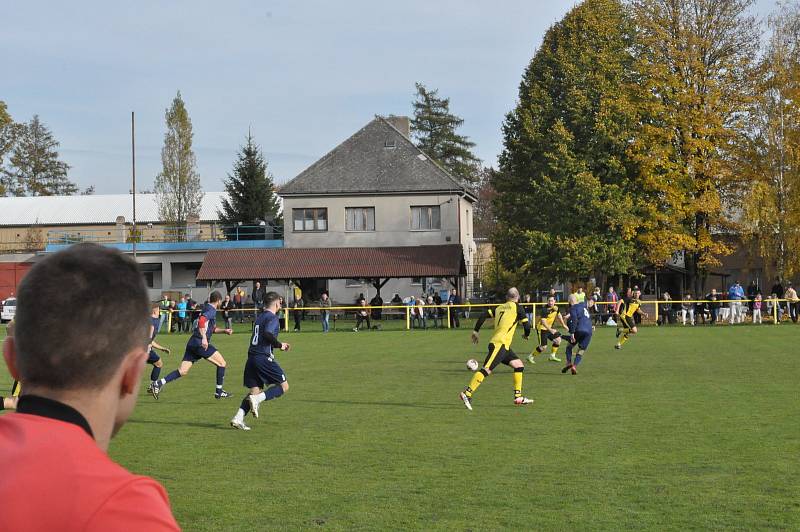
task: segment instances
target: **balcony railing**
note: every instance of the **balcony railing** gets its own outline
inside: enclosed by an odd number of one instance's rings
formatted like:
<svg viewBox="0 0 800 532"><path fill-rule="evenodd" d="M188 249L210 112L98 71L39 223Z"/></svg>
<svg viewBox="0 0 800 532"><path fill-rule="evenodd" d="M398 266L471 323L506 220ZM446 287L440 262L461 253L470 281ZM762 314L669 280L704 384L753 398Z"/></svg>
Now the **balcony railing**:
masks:
<svg viewBox="0 0 800 532"><path fill-rule="evenodd" d="M79 230L54 230L48 231L46 241L47 245L61 245L88 242L104 244L121 243L161 243L202 242L283 240L283 227L274 225L246 225L198 224L200 225L172 226L137 225L136 229L129 225L114 228Z"/></svg>

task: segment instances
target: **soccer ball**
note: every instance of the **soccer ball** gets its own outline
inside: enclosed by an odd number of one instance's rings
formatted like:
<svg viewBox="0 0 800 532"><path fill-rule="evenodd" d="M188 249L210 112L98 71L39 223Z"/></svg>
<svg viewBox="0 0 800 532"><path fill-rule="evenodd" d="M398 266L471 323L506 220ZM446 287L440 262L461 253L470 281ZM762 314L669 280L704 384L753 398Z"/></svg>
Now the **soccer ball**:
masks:
<svg viewBox="0 0 800 532"><path fill-rule="evenodd" d="M475 371L478 369L479 365L476 359L469 359L466 364L467 368L471 371Z"/></svg>

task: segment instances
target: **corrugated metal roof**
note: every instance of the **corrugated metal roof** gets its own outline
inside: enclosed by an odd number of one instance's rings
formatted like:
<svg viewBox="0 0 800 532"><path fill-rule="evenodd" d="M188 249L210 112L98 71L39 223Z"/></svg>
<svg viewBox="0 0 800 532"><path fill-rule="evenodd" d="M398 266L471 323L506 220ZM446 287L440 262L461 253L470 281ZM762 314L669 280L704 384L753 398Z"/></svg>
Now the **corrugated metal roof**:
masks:
<svg viewBox="0 0 800 532"><path fill-rule="evenodd" d="M133 220L132 197L129 193L108 195L13 197L0 197L0 226L55 225L78 224L114 224L118 216L123 216L128 223ZM137 223L159 222L156 194L136 194L137 210ZM201 207L201 221L218 221L217 210L221 208L222 201L227 195L223 192L206 192Z"/></svg>
<svg viewBox="0 0 800 532"><path fill-rule="evenodd" d="M264 279L309 279L313 278L332 279L365 278L447 277L466 275L462 246L455 244L435 246L356 248L298 248L262 249L209 250L197 277L201 281Z"/></svg>

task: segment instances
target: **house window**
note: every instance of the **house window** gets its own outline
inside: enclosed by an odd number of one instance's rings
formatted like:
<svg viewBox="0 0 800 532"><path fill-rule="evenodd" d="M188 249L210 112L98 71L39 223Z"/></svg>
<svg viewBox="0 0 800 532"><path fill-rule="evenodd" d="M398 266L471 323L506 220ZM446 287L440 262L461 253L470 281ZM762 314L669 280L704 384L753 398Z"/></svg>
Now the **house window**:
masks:
<svg viewBox="0 0 800 532"><path fill-rule="evenodd" d="M358 287L363 285L363 281L360 279L346 279L345 282L345 286L348 287Z"/></svg>
<svg viewBox="0 0 800 532"><path fill-rule="evenodd" d="M440 206L436 205L431 206L411 206L411 230L441 230Z"/></svg>
<svg viewBox="0 0 800 532"><path fill-rule="evenodd" d="M293 227L295 232L322 232L327 231L327 208L300 208L298 209L293 209Z"/></svg>
<svg viewBox="0 0 800 532"><path fill-rule="evenodd" d="M349 207L345 209L346 219L346 231L359 231L364 232L375 231L375 211L374 207Z"/></svg>
<svg viewBox="0 0 800 532"><path fill-rule="evenodd" d="M421 285L422 283L422 277L413 277L410 284L413 285Z"/></svg>

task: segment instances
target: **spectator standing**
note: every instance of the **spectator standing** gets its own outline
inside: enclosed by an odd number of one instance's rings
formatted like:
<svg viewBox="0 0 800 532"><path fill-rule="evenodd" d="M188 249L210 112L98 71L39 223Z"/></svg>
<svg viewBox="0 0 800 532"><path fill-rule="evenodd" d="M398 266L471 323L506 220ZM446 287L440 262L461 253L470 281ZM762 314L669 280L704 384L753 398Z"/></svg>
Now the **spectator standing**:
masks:
<svg viewBox="0 0 800 532"><path fill-rule="evenodd" d="M661 326L667 325L672 322L671 318L672 306L672 302L670 294L668 292L664 292L662 296L662 301L658 303L660 312L659 315L658 325Z"/></svg>
<svg viewBox="0 0 800 532"><path fill-rule="evenodd" d="M433 322L433 328L440 328L441 324L439 316L439 310L432 296L428 296L426 301L427 305L425 308L425 317L428 322Z"/></svg>
<svg viewBox="0 0 800 532"><path fill-rule="evenodd" d="M718 319L720 307L719 296L716 289L712 289L710 293L706 294L705 298L708 302L706 304L710 314L710 321L711 325L715 325Z"/></svg>
<svg viewBox="0 0 800 532"><path fill-rule="evenodd" d="M684 295L683 300L681 306L681 317L682 325L685 326L687 321L687 316L689 317L691 326L695 326L695 304L691 302L692 298L691 294L688 293Z"/></svg>
<svg viewBox="0 0 800 532"><path fill-rule="evenodd" d="M530 323L533 323L533 310L532 299L531 294L525 294L523 300L523 308L527 318Z"/></svg>
<svg viewBox="0 0 800 532"><path fill-rule="evenodd" d="M757 293L754 298L753 302L752 319L752 324L762 324L762 307L763 303L761 294Z"/></svg>
<svg viewBox="0 0 800 532"><path fill-rule="evenodd" d="M162 294L162 298L159 303L160 312L159 317L159 332L160 332L168 318L169 312L169 304L170 302L167 294Z"/></svg>
<svg viewBox="0 0 800 532"><path fill-rule="evenodd" d="M751 281L747 289L746 294L748 302L748 306L752 315L752 311L754 308L754 304L755 296L760 292L755 282L756 281Z"/></svg>
<svg viewBox="0 0 800 532"><path fill-rule="evenodd" d="M780 277L775 277L775 283L772 288L771 293L775 295L778 299L783 298L784 294L784 288L781 282Z"/></svg>
<svg viewBox="0 0 800 532"><path fill-rule="evenodd" d="M586 298L586 294L584 288L581 286L582 287L578 287L575 293L578 304L585 302Z"/></svg>
<svg viewBox="0 0 800 532"><path fill-rule="evenodd" d="M322 325L323 334L329 332L329 326L330 312L331 302L327 292L322 292L321 299L319 305L321 309L320 314Z"/></svg>
<svg viewBox="0 0 800 532"><path fill-rule="evenodd" d="M450 292L447 303L450 307L450 328L460 328L459 313L461 309L455 305L461 305L462 301L455 288L452 288Z"/></svg>
<svg viewBox="0 0 800 532"><path fill-rule="evenodd" d="M382 318L382 312L383 300L379 293L370 300L371 312L371 316L374 321L380 322ZM378 324L376 322L376 327Z"/></svg>
<svg viewBox="0 0 800 532"><path fill-rule="evenodd" d="M404 304L402 299L399 295L397 292L389 303L394 306L402 305Z"/></svg>
<svg viewBox="0 0 800 532"><path fill-rule="evenodd" d="M800 299L795 289L791 283L787 283L787 287L785 292L784 297L787 301L786 305L792 322L797 323L798 319L798 312L800 305Z"/></svg>
<svg viewBox="0 0 800 532"><path fill-rule="evenodd" d="M360 330L362 323L366 322L367 330L371 330L370 315L369 310L367 307L367 303L365 299L360 299L359 307L363 307L356 311L356 316L357 320L356 325L353 329L353 331L357 332Z"/></svg>
<svg viewBox="0 0 800 532"><path fill-rule="evenodd" d="M227 294L224 299L220 306L220 308L225 325L225 329L232 329L232 311L234 307L233 303L229 294Z"/></svg>
<svg viewBox="0 0 800 532"><path fill-rule="evenodd" d="M560 298L557 293L555 289L556 288L551 287L549 290L547 297L545 300L549 299L551 297L555 298L555 301L558 302L560 301Z"/></svg>
<svg viewBox="0 0 800 532"><path fill-rule="evenodd" d="M180 299L176 306L177 311L178 328L178 332L183 332L184 330L188 330L186 322L186 315L188 295L187 293L185 296Z"/></svg>
<svg viewBox="0 0 800 532"><path fill-rule="evenodd" d="M616 307L619 297L615 290L614 286L610 286L608 291L605 297L606 302L608 303L606 306L606 316L604 316L604 322L606 322L608 317L610 317L614 315Z"/></svg>
<svg viewBox="0 0 800 532"><path fill-rule="evenodd" d="M91 244L78 244L50 256L33 266L20 285L15 336L5 339L4 354L12 377L25 383L15 412L0 417L0 470L3 478L0 488L2 530L125 530L174 531L180 530L171 512L165 489L153 479L133 474L111 460L107 454L110 441L127 420L135 407L147 355L147 336L150 329L147 292L136 263L115 250ZM116 298L103 297L112 291Z"/></svg>
<svg viewBox="0 0 800 532"><path fill-rule="evenodd" d="M252 295L252 299L255 310L256 315L261 311L264 305L264 300L265 292L261 285L260 281L256 281L254 289Z"/></svg>
<svg viewBox="0 0 800 532"><path fill-rule="evenodd" d="M604 321L603 320L603 313L600 307L599 303L602 297L600 287L595 287L590 297L590 299L594 302L589 310L592 314L593 322L594 325L602 325Z"/></svg>
<svg viewBox="0 0 800 532"><path fill-rule="evenodd" d="M728 292L729 306L730 311L729 322L731 324L741 323L744 318L743 314L742 301L745 295L743 287L736 280L733 285L731 285Z"/></svg>
<svg viewBox="0 0 800 532"><path fill-rule="evenodd" d="M294 332L299 332L301 329L302 308L304 303L302 297L298 297L300 298L295 299L292 305L293 309L294 327Z"/></svg>
<svg viewBox="0 0 800 532"><path fill-rule="evenodd" d="M772 293L766 303L766 309L767 313L772 320L776 324L780 322L782 318L783 309L779 303L777 295L774 293Z"/></svg>
<svg viewBox="0 0 800 532"><path fill-rule="evenodd" d="M237 317L237 321L241 323L243 322L243 312L242 312L244 300L244 294L243 290L239 287L236 291L233 297L234 306L236 310Z"/></svg>

